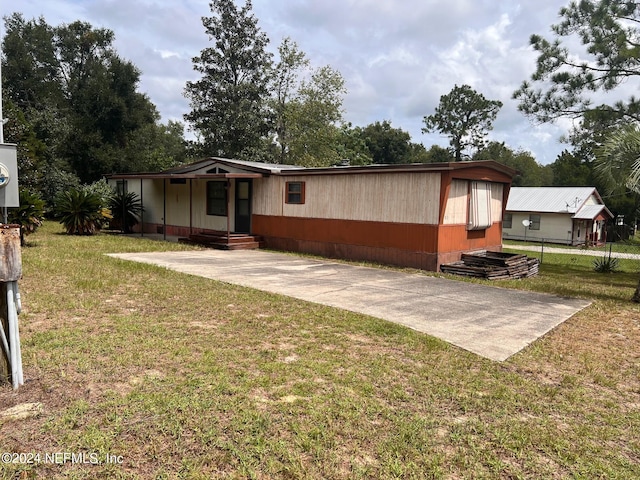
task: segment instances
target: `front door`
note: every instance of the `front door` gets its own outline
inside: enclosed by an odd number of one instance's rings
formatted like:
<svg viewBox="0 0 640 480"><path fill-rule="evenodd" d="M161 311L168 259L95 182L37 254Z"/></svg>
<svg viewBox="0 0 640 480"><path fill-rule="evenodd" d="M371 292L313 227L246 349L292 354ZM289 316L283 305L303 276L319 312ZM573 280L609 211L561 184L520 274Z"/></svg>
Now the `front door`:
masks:
<svg viewBox="0 0 640 480"><path fill-rule="evenodd" d="M235 200L235 232L242 233L250 233L251 213L251 198L252 184L250 179L236 179Z"/></svg>

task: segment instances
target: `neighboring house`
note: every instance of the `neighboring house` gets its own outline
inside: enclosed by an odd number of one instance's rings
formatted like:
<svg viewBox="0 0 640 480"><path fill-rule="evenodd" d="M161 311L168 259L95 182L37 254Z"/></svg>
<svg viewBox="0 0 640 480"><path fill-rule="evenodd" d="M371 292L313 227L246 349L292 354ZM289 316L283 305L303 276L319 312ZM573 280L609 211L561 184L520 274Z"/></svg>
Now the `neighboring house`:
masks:
<svg viewBox="0 0 640 480"><path fill-rule="evenodd" d="M595 187L511 187L503 223L503 238L520 240L529 239L543 240L548 242L572 245L593 244L606 242L606 222L614 217L607 208Z"/></svg>
<svg viewBox="0 0 640 480"><path fill-rule="evenodd" d="M240 234L256 235L267 248L316 254L329 257L368 261L437 271L441 263L459 260L461 253L481 249L502 250L502 216L514 170L492 161L398 165L343 166L322 168L308 168L215 158L209 158L192 164L158 173L107 175L110 185L138 194L143 202L145 213L138 231L190 237L197 240L218 235L229 249Z"/></svg>

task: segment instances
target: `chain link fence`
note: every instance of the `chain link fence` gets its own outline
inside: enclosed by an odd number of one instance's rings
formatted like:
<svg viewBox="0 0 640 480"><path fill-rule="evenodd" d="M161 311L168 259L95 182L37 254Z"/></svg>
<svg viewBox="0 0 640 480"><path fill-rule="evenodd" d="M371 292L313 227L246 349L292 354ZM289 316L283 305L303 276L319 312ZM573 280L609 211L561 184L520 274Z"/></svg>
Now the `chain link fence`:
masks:
<svg viewBox="0 0 640 480"><path fill-rule="evenodd" d="M632 238L626 241L612 242L595 246L586 246L572 247L556 243L547 239L527 239L527 241L515 241L511 239L505 241L503 248L526 252L528 256L538 258L541 263L545 263L545 255L548 261L554 255L564 255L571 256L570 263L593 264L594 270L598 265L611 266L615 270L630 272L640 272L640 241Z"/></svg>

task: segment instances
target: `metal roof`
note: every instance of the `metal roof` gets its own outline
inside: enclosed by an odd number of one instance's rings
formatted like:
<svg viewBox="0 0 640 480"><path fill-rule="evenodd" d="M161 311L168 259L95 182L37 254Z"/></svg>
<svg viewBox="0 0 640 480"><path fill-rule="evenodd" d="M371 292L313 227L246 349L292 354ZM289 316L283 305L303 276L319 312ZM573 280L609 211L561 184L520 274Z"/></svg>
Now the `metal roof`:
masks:
<svg viewBox="0 0 640 480"><path fill-rule="evenodd" d="M506 208L507 211L540 212L543 213L576 213L588 198L594 194L600 199L595 187L512 187L510 190Z"/></svg>
<svg viewBox="0 0 640 480"><path fill-rule="evenodd" d="M466 172L469 168L478 173L473 178L478 180L482 179L486 180L491 179L509 184L516 170L491 160L481 161L434 163L420 164L383 164L325 167L304 167L293 165L273 164L215 157L209 157L187 165L180 166L156 173L118 173L105 175L106 178L116 179L135 178L195 178L202 175L209 168L215 164L231 166L249 173L256 173L264 175L318 175L376 173L421 172L449 172L453 178L470 178ZM232 175L241 175L237 173Z"/></svg>
<svg viewBox="0 0 640 480"><path fill-rule="evenodd" d="M571 218L586 220L592 220L599 216L604 210L604 216L609 218L613 218L613 214L609 211L605 205L585 205Z"/></svg>

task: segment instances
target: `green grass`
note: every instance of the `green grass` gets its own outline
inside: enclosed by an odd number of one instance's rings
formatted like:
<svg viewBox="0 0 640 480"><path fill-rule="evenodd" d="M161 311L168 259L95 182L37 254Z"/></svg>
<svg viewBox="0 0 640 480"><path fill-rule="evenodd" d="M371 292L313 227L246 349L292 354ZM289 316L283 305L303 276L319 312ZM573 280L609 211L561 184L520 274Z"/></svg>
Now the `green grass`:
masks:
<svg viewBox="0 0 640 480"><path fill-rule="evenodd" d="M88 452L104 458L121 455L124 463L0 465L0 478L363 478L640 478L640 409L639 308L627 302L638 279L638 273L597 274L579 258L574 263L564 255L546 257L539 278L498 284L502 286L593 298L595 303L505 363L492 362L407 328L366 316L105 256L104 253L190 249L181 245L103 234L92 238L59 235L60 225L49 223L29 239L31 245L23 250L24 279L20 282L25 312L20 316L26 384L15 393L7 386L0 387L0 406L40 401L45 411L39 418L0 424L0 452Z"/></svg>

